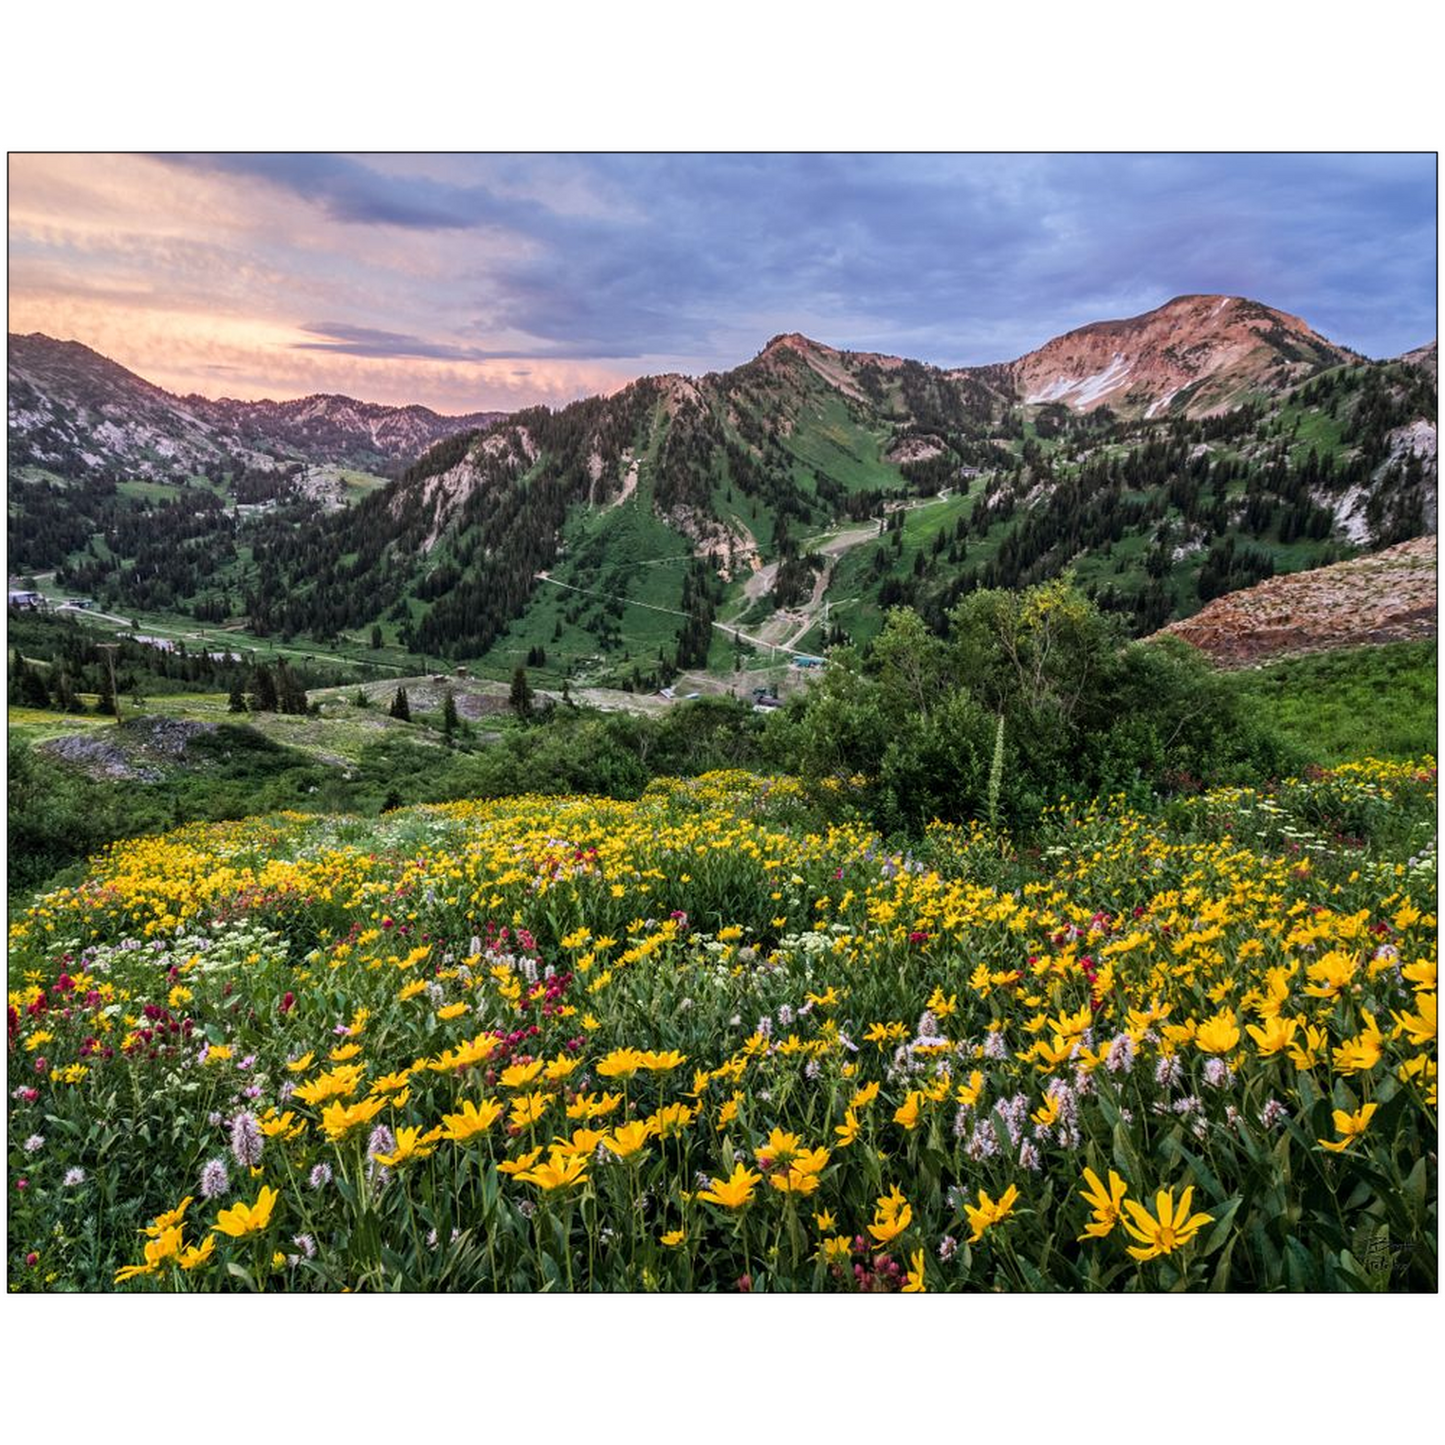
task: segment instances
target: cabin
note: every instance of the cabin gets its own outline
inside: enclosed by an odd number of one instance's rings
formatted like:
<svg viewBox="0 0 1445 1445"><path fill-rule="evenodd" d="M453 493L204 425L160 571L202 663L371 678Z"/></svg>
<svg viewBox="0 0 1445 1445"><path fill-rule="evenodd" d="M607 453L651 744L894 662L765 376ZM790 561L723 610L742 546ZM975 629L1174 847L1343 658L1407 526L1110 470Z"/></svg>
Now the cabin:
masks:
<svg viewBox="0 0 1445 1445"><path fill-rule="evenodd" d="M16 608L37 609L46 606L44 597L39 592L24 590L9 590L7 594L7 606Z"/></svg>

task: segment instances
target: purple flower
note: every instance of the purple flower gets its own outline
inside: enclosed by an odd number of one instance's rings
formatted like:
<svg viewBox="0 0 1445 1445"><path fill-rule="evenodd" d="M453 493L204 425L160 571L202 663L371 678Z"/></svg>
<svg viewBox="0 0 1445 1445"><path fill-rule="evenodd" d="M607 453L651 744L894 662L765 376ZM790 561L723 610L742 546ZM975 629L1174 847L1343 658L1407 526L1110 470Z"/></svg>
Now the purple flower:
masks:
<svg viewBox="0 0 1445 1445"><path fill-rule="evenodd" d="M1128 1033L1120 1033L1111 1043L1105 1067L1112 1073L1123 1073L1127 1075L1132 1069L1135 1057L1136 1047L1132 1038Z"/></svg>
<svg viewBox="0 0 1445 1445"><path fill-rule="evenodd" d="M991 1157L998 1152L998 1144L995 1130L992 1121L988 1119L982 1119L975 1124L965 1149L967 1156L975 1162Z"/></svg>
<svg viewBox="0 0 1445 1445"><path fill-rule="evenodd" d="M1274 1129L1284 1122L1289 1116L1289 1112L1285 1105L1277 1099L1271 1098L1266 1103L1260 1114L1260 1122L1265 1129Z"/></svg>
<svg viewBox="0 0 1445 1445"><path fill-rule="evenodd" d="M226 1195L230 1190L230 1183L227 1169L222 1159L217 1158L208 1162L203 1168L200 1179L199 1188L202 1197L209 1200Z"/></svg>
<svg viewBox="0 0 1445 1445"><path fill-rule="evenodd" d="M253 1168L259 1165L264 1148L264 1140L255 1117L251 1112L243 1111L235 1116L231 1124L231 1152L238 1165Z"/></svg>

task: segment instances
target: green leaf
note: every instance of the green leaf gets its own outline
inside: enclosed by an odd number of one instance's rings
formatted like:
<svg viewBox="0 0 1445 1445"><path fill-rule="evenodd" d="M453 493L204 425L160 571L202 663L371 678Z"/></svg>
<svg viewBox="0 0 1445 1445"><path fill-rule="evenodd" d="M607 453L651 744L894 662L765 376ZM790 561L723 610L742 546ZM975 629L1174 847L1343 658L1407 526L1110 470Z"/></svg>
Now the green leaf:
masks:
<svg viewBox="0 0 1445 1445"><path fill-rule="evenodd" d="M249 1290L255 1292L258 1288L254 1275L244 1267L234 1262L227 1262L226 1270L229 1275L242 1281Z"/></svg>
<svg viewBox="0 0 1445 1445"><path fill-rule="evenodd" d="M1286 1241L1285 1260L1287 1277L1291 1288L1300 1291L1312 1291L1319 1287L1318 1276L1314 1261L1302 1243L1298 1239L1291 1237Z"/></svg>
<svg viewBox="0 0 1445 1445"><path fill-rule="evenodd" d="M1213 1270L1208 1288L1210 1292L1226 1292L1229 1287L1233 1251L1239 1237L1236 1233L1230 1237ZM1210 1251L1206 1247L1206 1256Z"/></svg>
<svg viewBox="0 0 1445 1445"><path fill-rule="evenodd" d="M1206 1237L1199 1257L1207 1258L1221 1248L1231 1233L1234 1218L1243 1200L1243 1196L1236 1195L1220 1208Z"/></svg>

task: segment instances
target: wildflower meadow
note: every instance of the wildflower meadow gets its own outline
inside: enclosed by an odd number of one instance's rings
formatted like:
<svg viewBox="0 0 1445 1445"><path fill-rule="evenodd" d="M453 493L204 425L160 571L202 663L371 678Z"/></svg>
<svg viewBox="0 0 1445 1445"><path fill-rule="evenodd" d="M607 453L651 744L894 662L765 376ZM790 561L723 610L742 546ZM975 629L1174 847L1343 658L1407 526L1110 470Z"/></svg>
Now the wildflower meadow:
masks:
<svg viewBox="0 0 1445 1445"><path fill-rule="evenodd" d="M86 881L43 897L12 924L9 1008L9 1266L12 1289L172 1291L821 1291L1434 1290L1437 1284L1435 766L1353 763L1264 789L1206 792L1142 810L1119 799L1054 807L1024 849L996 829L937 825L903 851L859 821L852 781L811 789L794 779L732 772L655 782L637 802L534 796L403 809L374 820L283 813L116 844L93 860Z"/></svg>

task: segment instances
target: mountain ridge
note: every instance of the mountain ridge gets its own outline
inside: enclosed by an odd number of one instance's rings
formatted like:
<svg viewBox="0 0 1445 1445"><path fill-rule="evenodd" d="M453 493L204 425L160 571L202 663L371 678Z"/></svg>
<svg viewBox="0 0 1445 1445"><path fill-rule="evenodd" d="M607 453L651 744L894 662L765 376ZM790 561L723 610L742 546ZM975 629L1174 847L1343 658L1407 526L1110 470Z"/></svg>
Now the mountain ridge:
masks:
<svg viewBox="0 0 1445 1445"><path fill-rule="evenodd" d="M32 465L64 474L122 470L159 481L180 471L201 472L232 461L259 471L297 463L358 465L365 469L397 467L445 436L490 425L505 413L483 412L448 417L414 403L399 407L361 401L334 393L317 393L290 401L246 401L171 393L77 340L59 340L37 333L7 335L9 467Z"/></svg>
<svg viewBox="0 0 1445 1445"><path fill-rule="evenodd" d="M122 609L175 609L257 634L332 640L361 630L391 649L506 668L524 658L553 657L554 679L643 686L672 672L736 666L749 646L819 652L846 637L866 642L889 607L911 605L941 631L956 600L975 588L1024 586L1065 572L1144 633L1230 590L1434 529L1436 468L1434 371L1423 363L1362 361L1287 314L1242 298L1185 295L1141 316L1080 327L1009 363L948 369L880 353L838 349L794 331L778 333L753 357L728 371L641 377L609 395L515 412L417 446L387 484L356 485L323 516L301 480L210 477L210 487L252 507L221 509L216 495L126 481L89 489L15 473L15 398L12 402L12 542L17 569L56 569L56 585ZM277 404L174 399L143 383L131 391L141 408L160 405L181 436L156 438L177 451L197 427L232 460L276 442L277 414L293 429L279 456L320 451L343 420L349 447L401 449L420 435L379 436L374 423L409 415L324 393ZM116 370L91 381L104 394Z"/></svg>

